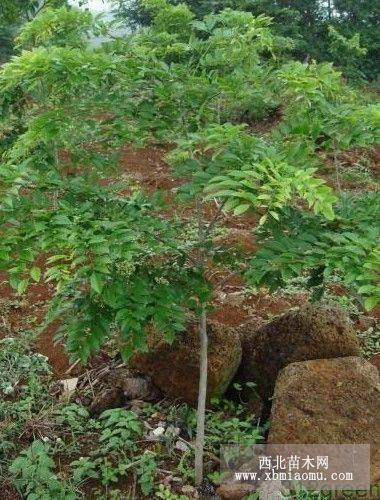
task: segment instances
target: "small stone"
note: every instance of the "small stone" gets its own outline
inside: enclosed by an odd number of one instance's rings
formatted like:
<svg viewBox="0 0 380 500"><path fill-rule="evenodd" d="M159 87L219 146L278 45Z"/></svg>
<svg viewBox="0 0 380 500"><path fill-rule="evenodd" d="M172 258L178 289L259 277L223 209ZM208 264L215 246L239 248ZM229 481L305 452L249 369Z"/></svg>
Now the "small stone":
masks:
<svg viewBox="0 0 380 500"><path fill-rule="evenodd" d="M155 428L152 432L152 434L156 437L158 437L162 436L165 432L165 428L160 426L160 427Z"/></svg>
<svg viewBox="0 0 380 500"><path fill-rule="evenodd" d="M221 485L217 490L217 494L224 500L238 500L246 498L250 494L254 492L256 488L253 484L235 483L227 483Z"/></svg>
<svg viewBox="0 0 380 500"><path fill-rule="evenodd" d="M180 433L180 429L177 427L170 425L169 425L166 430L165 433L166 436L171 437L175 437L179 435Z"/></svg>
<svg viewBox="0 0 380 500"><path fill-rule="evenodd" d="M198 499L199 497L199 495L197 491L193 486L189 485L185 485L181 488L181 492L189 498L194 499Z"/></svg>
<svg viewBox="0 0 380 500"><path fill-rule="evenodd" d="M180 451L185 452L189 451L190 447L184 441L178 440L175 444L175 449Z"/></svg>
<svg viewBox="0 0 380 500"><path fill-rule="evenodd" d="M104 411L109 409L118 408L123 408L125 401L123 390L119 387L113 387L100 392L90 404L89 409L91 415L100 415Z"/></svg>
<svg viewBox="0 0 380 500"><path fill-rule="evenodd" d="M164 486L170 486L170 484L171 484L173 480L173 476L172 475L168 475L170 476L167 476L161 481Z"/></svg>
<svg viewBox="0 0 380 500"><path fill-rule="evenodd" d="M63 387L63 391L62 396L66 397L67 398L71 397L74 392L75 392L78 381L78 380L77 376L76 378L65 379L60 381Z"/></svg>
<svg viewBox="0 0 380 500"><path fill-rule="evenodd" d="M129 377L121 381L121 386L124 392L126 399L133 400L142 400L146 401L151 399L152 393L152 387L145 378L141 377Z"/></svg>
<svg viewBox="0 0 380 500"><path fill-rule="evenodd" d="M260 500L282 500L288 496L289 492L284 490L282 486L280 481L265 481L257 490Z"/></svg>

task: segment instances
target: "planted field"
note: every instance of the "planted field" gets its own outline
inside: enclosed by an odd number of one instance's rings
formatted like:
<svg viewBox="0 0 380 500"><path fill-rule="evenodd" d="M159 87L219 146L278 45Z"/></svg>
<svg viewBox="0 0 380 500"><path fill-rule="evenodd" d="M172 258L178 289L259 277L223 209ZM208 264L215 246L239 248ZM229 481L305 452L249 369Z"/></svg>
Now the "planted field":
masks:
<svg viewBox="0 0 380 500"><path fill-rule="evenodd" d="M0 69L0 196L0 481L5 499L143 498L264 498L265 490L256 482L241 484L221 474L221 446L278 443L371 444L369 480L373 499L380 479L379 441L380 261L379 137L380 109L374 82L369 82L370 59L357 36L347 37L330 25L324 56L299 60L299 44L266 15L245 10L200 7L157 0L145 0L124 10L120 2L118 16L135 16L136 29L93 47L88 37L105 36L110 27L87 11L60 5L46 6L19 27L10 47L14 54ZM282 493L272 491L267 498L323 498L317 488L308 491L302 484L283 484ZM10 5L3 15L11 27L14 13Z"/></svg>

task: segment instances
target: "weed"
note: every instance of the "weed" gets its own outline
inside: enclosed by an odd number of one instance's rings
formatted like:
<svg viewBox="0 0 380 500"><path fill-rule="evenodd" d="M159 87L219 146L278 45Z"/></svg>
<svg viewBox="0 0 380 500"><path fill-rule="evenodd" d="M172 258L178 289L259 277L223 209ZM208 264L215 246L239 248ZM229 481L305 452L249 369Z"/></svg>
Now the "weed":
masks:
<svg viewBox="0 0 380 500"><path fill-rule="evenodd" d="M163 485L159 485L158 489L155 494L155 497L164 500L188 500L188 497L184 495L178 495L174 493L168 488Z"/></svg>
<svg viewBox="0 0 380 500"><path fill-rule="evenodd" d="M71 462L70 466L73 468L73 480L78 486L84 481L88 479L95 479L99 478L99 474L97 470L97 463L89 457L80 457L78 460Z"/></svg>
<svg viewBox="0 0 380 500"><path fill-rule="evenodd" d="M4 396L13 395L16 391L24 393L30 389L30 381L43 375L47 375L51 374L46 357L38 353L32 353L25 345L23 341L10 337L0 340L0 393Z"/></svg>
<svg viewBox="0 0 380 500"><path fill-rule="evenodd" d="M138 482L144 495L149 496L152 492L154 488L154 480L157 467L155 455L149 452L145 452L142 456L139 465L137 469Z"/></svg>
<svg viewBox="0 0 380 500"><path fill-rule="evenodd" d="M136 439L141 433L141 425L135 413L122 409L112 409L104 411L100 416L100 420L102 421L102 431L99 440L102 446L103 453L124 450L135 451L136 447Z"/></svg>
<svg viewBox="0 0 380 500"><path fill-rule="evenodd" d="M361 345L361 353L363 357L368 358L377 353L380 352L380 330L375 327L371 327L365 331L357 334L359 338Z"/></svg>
<svg viewBox="0 0 380 500"><path fill-rule="evenodd" d="M50 445L39 440L32 442L29 448L21 452L20 456L15 459L12 463L9 470L13 477L14 483L19 491L30 500L48 498L53 498L59 500L75 500L76 496L74 492L69 486L58 480L54 470L55 464L50 455L51 451Z"/></svg>
<svg viewBox="0 0 380 500"><path fill-rule="evenodd" d="M84 407L74 403L70 403L60 408L56 411L56 420L57 424L63 426L67 426L73 434L73 439L75 433L79 433L84 431L87 421L89 417L89 412Z"/></svg>

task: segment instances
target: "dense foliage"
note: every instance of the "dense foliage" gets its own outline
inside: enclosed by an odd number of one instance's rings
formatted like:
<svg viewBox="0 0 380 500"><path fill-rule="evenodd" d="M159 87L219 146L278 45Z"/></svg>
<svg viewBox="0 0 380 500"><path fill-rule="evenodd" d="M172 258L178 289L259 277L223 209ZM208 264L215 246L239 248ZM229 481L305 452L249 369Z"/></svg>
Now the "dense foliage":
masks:
<svg viewBox="0 0 380 500"><path fill-rule="evenodd" d="M359 2L351 1L330 0L323 2L316 0L211 0L188 0L183 2L178 0L169 0L172 5L186 4L196 15L200 19L208 14L228 8L250 12L255 16L264 15L273 18L273 31L281 36L293 38L294 42L294 55L300 60L316 59L320 61L333 61L337 66L342 68L347 76L355 79L364 77L371 80L378 79L379 43L379 31L380 15L379 6L374 2L367 0ZM147 24L151 21L151 16L149 11L140 0L114 0L115 9L119 17L132 28Z"/></svg>
<svg viewBox="0 0 380 500"><path fill-rule="evenodd" d="M168 157L178 176L189 180L178 192L187 203L217 198L225 211L232 210L236 216L250 210L258 212L267 244L247 267L248 276L256 284L278 285L294 273L307 272L328 278L335 273L363 294L368 308L376 305L377 232L362 226L362 236L349 237L349 220L334 217L333 206L336 199L324 181L316 177L319 152L373 144L378 138L379 106L361 101L330 65L282 61L284 41L271 31L269 18L227 9L196 22L185 5L173 6L159 0L144 2L153 19L150 27L98 49L86 47L86 34L97 24L86 11L47 9L23 29L16 43L28 48L3 67L0 79L4 117L2 180L3 201L2 262L10 271L12 285L22 294L31 280L52 280L57 286L55 317L65 313L69 349L85 359L113 333L119 331L124 352L129 353L134 345L144 350L147 327L152 323L170 338L184 326L186 309L196 310L209 294L205 268L188 259L193 252L209 252L210 234L206 233L202 242L194 229L200 221L167 221L160 213L160 202L136 192L125 197L116 181L103 185L100 180L116 166L115 148L127 142L176 141L178 145ZM284 116L272 133L260 139L237 122L252 122L282 106ZM369 267L366 272L338 262L340 253L356 246L347 259L365 252ZM313 248L303 250L310 256L298 265L294 264L303 246L296 246L291 224L295 225L298 237ZM346 203L355 203L348 217L359 217L369 204L360 198ZM278 249L290 235L289 255L282 252L274 270L273 245ZM49 255L44 271L34 263L41 251ZM302 197L312 212L303 209ZM316 244L309 240L311 231Z"/></svg>
<svg viewBox="0 0 380 500"><path fill-rule="evenodd" d="M126 359L136 350L146 351L149 332L156 330L170 343L185 327L189 318L200 317L200 330L206 334L206 319L216 285L209 277L216 268L239 275L250 286L277 289L296 276L306 278L318 298L331 281L340 283L368 311L379 303L379 199L377 187L350 195L325 175L326 162L332 161L339 182L336 157L346 150L370 151L379 140L380 109L375 97L347 85L332 63L294 60L289 53L309 54L308 42L302 49L296 34L283 31L264 13L224 8L203 16L183 4L173 5L165 0L142 0L141 4L148 18L146 27L93 48L89 42L90 34L104 32L107 27L87 12L72 8L44 8L33 20L23 26L15 41L17 54L0 69L0 145L1 235L0 266L8 271L11 285L21 296L33 282L52 282L55 292L46 322L56 320L71 355L84 361L111 340ZM153 195L120 177L118 152L126 144L141 145L162 143L172 145L166 159L179 185L170 193L186 214L175 211L168 217L168 201L158 194ZM258 222L252 229L261 240L258 252L234 256L217 239L225 213L237 218L251 212ZM356 55L365 56L356 33L343 34L330 24L331 54L337 53L346 70L358 70ZM20 491L29 488L24 476L31 456L36 453L47 475L53 466L50 448L39 441L11 465ZM99 474L107 459L100 452L94 463L78 463L79 473ZM140 432L131 415L104 415L104 437L116 419L127 419L132 434ZM307 10L297 5L310 19L308 35L313 36L316 4L309 2ZM267 130L259 130L264 119L272 123ZM155 469L148 458L143 471ZM308 26L302 18L294 29ZM206 213L211 204L215 209L211 217ZM123 434L123 443L133 440ZM290 16L286 4L282 14Z"/></svg>
<svg viewBox="0 0 380 500"><path fill-rule="evenodd" d="M0 63L8 59L13 52L14 46L14 39L21 26L26 22L31 20L47 6L54 7L58 7L62 5L66 5L66 0L2 0L0 7Z"/></svg>

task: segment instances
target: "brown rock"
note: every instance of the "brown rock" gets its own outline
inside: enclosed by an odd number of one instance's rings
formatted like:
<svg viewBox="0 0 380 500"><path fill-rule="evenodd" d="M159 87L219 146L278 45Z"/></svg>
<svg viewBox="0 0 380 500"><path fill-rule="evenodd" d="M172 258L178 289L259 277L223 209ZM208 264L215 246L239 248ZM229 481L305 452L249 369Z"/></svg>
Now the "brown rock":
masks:
<svg viewBox="0 0 380 500"><path fill-rule="evenodd" d="M377 367L377 368L380 373L380 352L373 355L372 356L369 360L370 363Z"/></svg>
<svg viewBox="0 0 380 500"><path fill-rule="evenodd" d="M378 320L376 318L364 315L360 315L355 322L355 326L358 331L362 331L362 332L366 331L371 328L376 328Z"/></svg>
<svg viewBox="0 0 380 500"><path fill-rule="evenodd" d="M216 492L222 500L239 500L248 498L250 494L255 493L258 497L259 500L280 500L289 497L289 492L283 488L280 482L274 481L263 482L261 486L253 484L241 482L229 482L221 485ZM285 497L283 493L286 493Z"/></svg>
<svg viewBox="0 0 380 500"><path fill-rule="evenodd" d="M268 443L343 444L355 444L370 443L372 452L372 480L380 479L380 378L377 369L367 361L357 357L347 357L345 358L313 360L290 364L280 372L276 383L271 414L271 424Z"/></svg>
<svg viewBox="0 0 380 500"><path fill-rule="evenodd" d="M309 304L294 311L290 311L258 329L251 328L249 324L242 328L243 356L238 378L242 381L254 380L257 384L259 393L265 398L272 396L278 372L287 365L294 362L312 359L333 358L349 356L357 356L359 352L359 344L355 333L348 318L339 308L322 304Z"/></svg>
<svg viewBox="0 0 380 500"><path fill-rule="evenodd" d="M220 498L224 500L238 500L246 498L249 494L255 491L257 487L254 485L246 483L227 483L221 485L216 491Z"/></svg>
<svg viewBox="0 0 380 500"><path fill-rule="evenodd" d="M129 400L140 400L149 401L155 398L155 393L154 389L149 381L142 377L129 377L121 381L121 388L123 389L125 398Z"/></svg>
<svg viewBox="0 0 380 500"><path fill-rule="evenodd" d="M90 415L100 415L104 411L110 409L123 407L125 399L124 394L122 389L118 387L110 388L101 391L99 395L94 398L89 407Z"/></svg>
<svg viewBox="0 0 380 500"><path fill-rule="evenodd" d="M133 356L130 361L131 366L143 373L150 376L155 386L164 394L173 399L179 399L195 407L197 401L199 374L199 342L197 324L191 323L185 333L179 335L173 344L169 344L156 334L152 334L149 340L150 353L139 353ZM238 334L235 329L210 321L207 326L209 340L208 365L208 400L213 397L219 397L223 395L236 372L241 360L242 350Z"/></svg>
<svg viewBox="0 0 380 500"><path fill-rule="evenodd" d="M257 491L259 496L259 500L283 500L290 497L290 492L283 487L281 481L265 481L260 486Z"/></svg>
<svg viewBox="0 0 380 500"><path fill-rule="evenodd" d="M190 485L184 485L181 489L181 493L185 495L188 499L198 499L199 497L199 495L195 487L194 487Z"/></svg>
<svg viewBox="0 0 380 500"><path fill-rule="evenodd" d="M159 395L156 389L149 379L137 374L135 375L130 369L122 367L108 370L98 376L98 382L95 395L89 399L82 399L82 403L89 408L92 415L97 415L108 409L124 407L132 401L136 402L137 400L150 401L157 399Z"/></svg>

